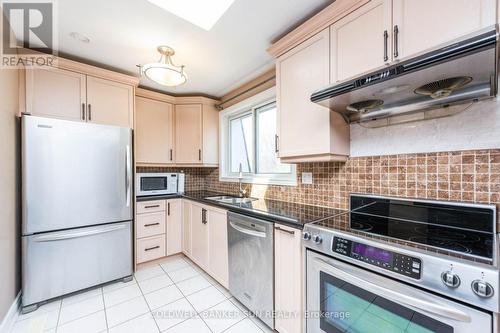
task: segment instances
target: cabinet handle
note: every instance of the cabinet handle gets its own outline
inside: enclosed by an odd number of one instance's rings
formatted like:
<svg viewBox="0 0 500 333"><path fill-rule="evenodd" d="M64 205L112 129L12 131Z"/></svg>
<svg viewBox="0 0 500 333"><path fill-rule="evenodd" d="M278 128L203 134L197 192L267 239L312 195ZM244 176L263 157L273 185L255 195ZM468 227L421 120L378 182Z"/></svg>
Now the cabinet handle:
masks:
<svg viewBox="0 0 500 333"><path fill-rule="evenodd" d="M387 62L389 58L388 57L388 32L386 29L384 32L384 58L384 62Z"/></svg>
<svg viewBox="0 0 500 333"><path fill-rule="evenodd" d="M275 227L275 230L280 231L293 235L295 234L295 231L291 231L284 229L283 229L279 227Z"/></svg>
<svg viewBox="0 0 500 333"><path fill-rule="evenodd" d="M173 149L170 149L170 161L173 161Z"/></svg>
<svg viewBox="0 0 500 333"><path fill-rule="evenodd" d="M199 161L201 161L202 160L201 155L201 149L199 149Z"/></svg>
<svg viewBox="0 0 500 333"><path fill-rule="evenodd" d="M159 223L149 223L151 224L146 224L143 226L148 227L155 226L161 224Z"/></svg>
<svg viewBox="0 0 500 333"><path fill-rule="evenodd" d="M399 50L398 52L399 46L399 29L398 25L395 25L394 28L394 58L398 58L399 56Z"/></svg>
<svg viewBox="0 0 500 333"><path fill-rule="evenodd" d="M85 103L82 103L82 120L85 120Z"/></svg>
<svg viewBox="0 0 500 333"><path fill-rule="evenodd" d="M170 216L170 204L168 201L167 206L167 215Z"/></svg>
<svg viewBox="0 0 500 333"><path fill-rule="evenodd" d="M202 209L202 223L205 224L207 223L206 218L206 214L207 210L206 209Z"/></svg>
<svg viewBox="0 0 500 333"><path fill-rule="evenodd" d="M275 138L275 153L279 153L279 137L276 133Z"/></svg>
<svg viewBox="0 0 500 333"><path fill-rule="evenodd" d="M158 203L157 205L153 205L145 206L146 209L151 208L159 208L160 206Z"/></svg>
<svg viewBox="0 0 500 333"><path fill-rule="evenodd" d="M91 104L88 104L88 120L91 121L92 119Z"/></svg>
<svg viewBox="0 0 500 333"><path fill-rule="evenodd" d="M149 251L154 250L160 248L160 246L153 246L155 247L147 248L146 247L145 251Z"/></svg>

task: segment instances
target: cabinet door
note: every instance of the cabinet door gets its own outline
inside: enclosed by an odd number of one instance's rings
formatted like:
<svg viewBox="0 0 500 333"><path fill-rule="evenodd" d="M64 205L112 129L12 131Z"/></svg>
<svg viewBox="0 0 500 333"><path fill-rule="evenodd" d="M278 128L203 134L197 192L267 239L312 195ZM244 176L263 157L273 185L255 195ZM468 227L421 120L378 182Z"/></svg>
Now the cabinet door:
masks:
<svg viewBox="0 0 500 333"><path fill-rule="evenodd" d="M134 91L132 86L103 79L87 76L87 87L88 121L101 124L112 125L126 127L133 127L133 123Z"/></svg>
<svg viewBox="0 0 500 333"><path fill-rule="evenodd" d="M183 253L190 257L191 257L191 210L192 206L190 201L186 200L182 200L182 218L183 222L182 227L182 232L183 236L182 241L182 249Z"/></svg>
<svg viewBox="0 0 500 333"><path fill-rule="evenodd" d="M342 81L356 76L360 74L377 68L389 63L392 55L390 42L392 34L391 16L392 12L391 4L392 0L374 0L345 17L331 26L330 34L331 40L331 51L330 55L331 63L331 82Z"/></svg>
<svg viewBox="0 0 500 333"><path fill-rule="evenodd" d="M136 97L135 138L136 136L136 162L148 164L166 164L173 163L173 141L174 137L173 116L173 108L171 104L163 102L140 97Z"/></svg>
<svg viewBox="0 0 500 333"><path fill-rule="evenodd" d="M203 164L217 165L219 162L219 111L212 105L203 105L203 137L202 160Z"/></svg>
<svg viewBox="0 0 500 333"><path fill-rule="evenodd" d="M229 288L228 283L228 251L227 228L227 212L213 209L209 209L208 213L209 217L209 270L211 275L226 288Z"/></svg>
<svg viewBox="0 0 500 333"><path fill-rule="evenodd" d="M301 235L299 230L280 225L275 227L275 310L279 313L302 313L303 295L303 282L302 278L303 270L303 260L302 256ZM275 323L275 329L281 333L298 333L302 332L303 316L299 316L287 318L278 316Z"/></svg>
<svg viewBox="0 0 500 333"><path fill-rule="evenodd" d="M167 216L166 221L167 245L166 250L167 256L178 253L182 252L182 238L183 240L182 227L183 223L182 216L182 206L181 199L167 200Z"/></svg>
<svg viewBox="0 0 500 333"><path fill-rule="evenodd" d="M86 104L86 76L82 74L60 69L50 67L48 68L26 69L26 112L39 116L60 118L68 120L85 121L86 114L84 109Z"/></svg>
<svg viewBox="0 0 500 333"><path fill-rule="evenodd" d="M460 37L467 34L495 24L495 20L496 4L494 0L394 0L393 20L394 26L397 26L399 31L397 44L398 48L394 50L398 53L397 59L407 57L434 47Z"/></svg>
<svg viewBox="0 0 500 333"><path fill-rule="evenodd" d="M187 105L175 105L175 122L176 126L175 137L175 159L177 164L197 164L202 163L202 104L191 104Z"/></svg>
<svg viewBox="0 0 500 333"><path fill-rule="evenodd" d="M321 32L280 57L277 61L277 92L279 132L279 158L328 153L330 152L330 110L310 101L311 94L317 90L326 87L329 83L329 28Z"/></svg>
<svg viewBox="0 0 500 333"><path fill-rule="evenodd" d="M202 268L205 270L208 270L208 234L208 224L209 224L207 211L204 206L196 203L192 203L191 214L191 250L192 260Z"/></svg>

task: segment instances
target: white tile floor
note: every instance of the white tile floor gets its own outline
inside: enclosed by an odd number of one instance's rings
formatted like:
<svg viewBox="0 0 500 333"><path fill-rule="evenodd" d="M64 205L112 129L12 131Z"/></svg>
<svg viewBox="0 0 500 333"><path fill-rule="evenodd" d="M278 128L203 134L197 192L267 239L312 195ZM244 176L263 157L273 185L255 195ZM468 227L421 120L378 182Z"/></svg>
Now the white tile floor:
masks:
<svg viewBox="0 0 500 333"><path fill-rule="evenodd" d="M98 333L102 332L119 333L156 333L160 332L173 333L268 333L272 331L246 311L244 307L231 296L228 291L209 276L187 258L183 256L177 256L166 259L159 264L147 267L136 272L134 280L127 283L120 282L54 301L40 307L37 311L23 315L19 314L11 333Z"/></svg>

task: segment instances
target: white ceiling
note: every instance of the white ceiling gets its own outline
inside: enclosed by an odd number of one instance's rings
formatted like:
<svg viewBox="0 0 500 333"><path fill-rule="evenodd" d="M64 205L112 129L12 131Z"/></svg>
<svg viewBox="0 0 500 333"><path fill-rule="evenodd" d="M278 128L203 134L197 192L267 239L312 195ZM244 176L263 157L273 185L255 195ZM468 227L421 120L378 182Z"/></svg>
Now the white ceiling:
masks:
<svg viewBox="0 0 500 333"><path fill-rule="evenodd" d="M160 58L155 47L163 44L171 46L177 51L173 59L177 65L185 65L188 76L188 83L174 88L166 88L151 82L145 78L141 79L141 85L176 94L200 93L220 97L247 79L255 77L273 66L273 60L266 51L272 41L308 16L332 2L331 0L236 0L228 10L210 31L206 31L176 16L157 7L146 0L58 0L57 6L59 50L63 55L115 69L125 73L138 74L137 65L156 61ZM71 32L77 32L90 37L91 41L88 45L68 36Z"/></svg>

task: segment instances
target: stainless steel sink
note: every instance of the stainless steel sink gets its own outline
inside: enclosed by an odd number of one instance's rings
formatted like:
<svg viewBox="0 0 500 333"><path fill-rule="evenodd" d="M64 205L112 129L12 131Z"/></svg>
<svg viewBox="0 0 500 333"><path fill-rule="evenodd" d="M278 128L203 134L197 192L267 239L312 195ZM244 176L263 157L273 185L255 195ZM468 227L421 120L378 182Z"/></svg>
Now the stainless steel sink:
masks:
<svg viewBox="0 0 500 333"><path fill-rule="evenodd" d="M257 200L259 199L254 198L245 198L230 196L214 196L210 197L206 197L205 199L229 204L247 204Z"/></svg>

